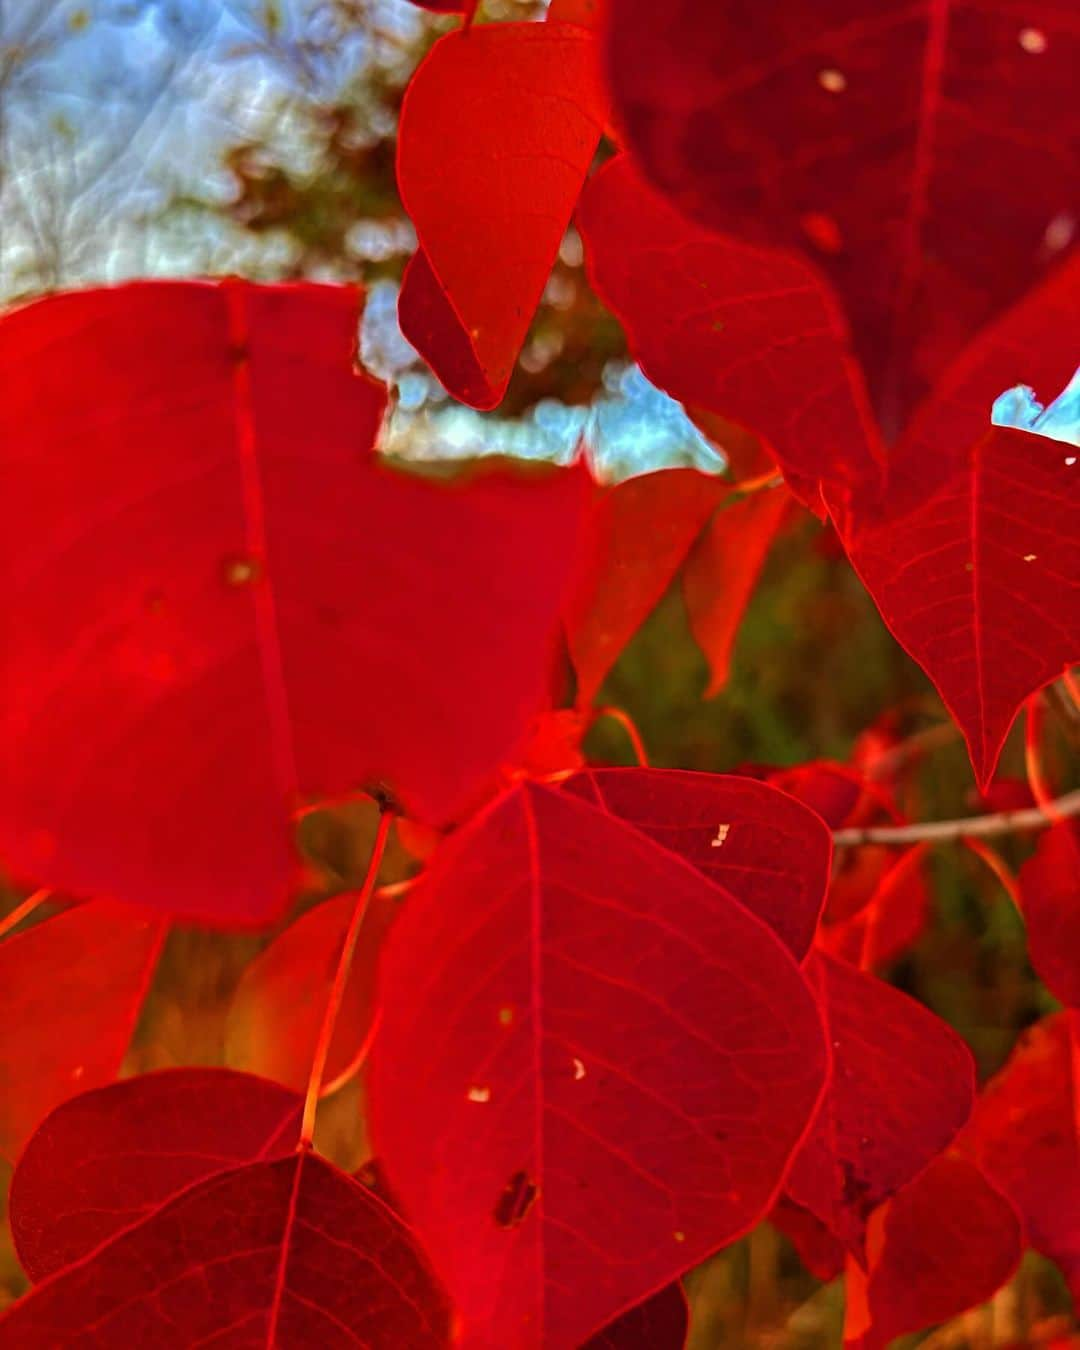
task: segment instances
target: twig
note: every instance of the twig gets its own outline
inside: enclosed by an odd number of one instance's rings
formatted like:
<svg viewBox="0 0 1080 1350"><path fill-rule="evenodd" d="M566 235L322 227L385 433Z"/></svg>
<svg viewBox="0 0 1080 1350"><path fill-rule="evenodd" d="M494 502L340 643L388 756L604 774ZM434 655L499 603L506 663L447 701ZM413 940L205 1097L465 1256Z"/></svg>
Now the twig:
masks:
<svg viewBox="0 0 1080 1350"><path fill-rule="evenodd" d="M1080 815L1080 788L1047 804L1054 812L1053 817L1038 807L960 819L919 823L908 825L842 829L834 832L833 841L836 848L872 843L899 845L924 841L953 841L969 837L988 837L1009 833L1046 828L1057 819Z"/></svg>

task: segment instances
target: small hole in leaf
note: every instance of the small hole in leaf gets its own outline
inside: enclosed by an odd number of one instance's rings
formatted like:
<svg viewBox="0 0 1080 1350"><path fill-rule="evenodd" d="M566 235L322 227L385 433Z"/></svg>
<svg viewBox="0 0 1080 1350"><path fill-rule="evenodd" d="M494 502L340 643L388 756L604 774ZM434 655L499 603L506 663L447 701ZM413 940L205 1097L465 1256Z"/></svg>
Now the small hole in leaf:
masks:
<svg viewBox="0 0 1080 1350"><path fill-rule="evenodd" d="M711 847L716 848L722 847L727 838L731 828L730 824L726 823L718 824L716 835L710 841Z"/></svg>
<svg viewBox="0 0 1080 1350"><path fill-rule="evenodd" d="M1026 562L1031 562L1036 560L1037 555L1028 553L1030 554L1024 555L1023 560Z"/></svg>
<svg viewBox="0 0 1080 1350"><path fill-rule="evenodd" d="M524 1171L518 1171L510 1179L496 1203L494 1211L495 1222L501 1227L508 1228L516 1226L523 1221L535 1201L538 1191L536 1186Z"/></svg>
<svg viewBox="0 0 1080 1350"><path fill-rule="evenodd" d="M580 1058L574 1057L572 1061L573 1067L573 1077L578 1082L586 1076L586 1069L584 1063Z"/></svg>
<svg viewBox="0 0 1080 1350"><path fill-rule="evenodd" d="M1076 465L1077 461L1077 456L1073 455L1065 457L1064 462L1065 465L1070 467Z"/></svg>
<svg viewBox="0 0 1080 1350"><path fill-rule="evenodd" d="M836 94L846 91L847 86L847 79L842 72L833 68L826 68L818 72L818 82L821 88L828 92Z"/></svg>
<svg viewBox="0 0 1080 1350"><path fill-rule="evenodd" d="M1042 30L1032 27L1024 27L1018 35L1018 42L1023 51L1029 54L1043 54L1048 48L1047 38Z"/></svg>
<svg viewBox="0 0 1080 1350"><path fill-rule="evenodd" d="M466 1093L467 1101L478 1103L488 1103L491 1099L491 1089L487 1086L473 1085L468 1088Z"/></svg>

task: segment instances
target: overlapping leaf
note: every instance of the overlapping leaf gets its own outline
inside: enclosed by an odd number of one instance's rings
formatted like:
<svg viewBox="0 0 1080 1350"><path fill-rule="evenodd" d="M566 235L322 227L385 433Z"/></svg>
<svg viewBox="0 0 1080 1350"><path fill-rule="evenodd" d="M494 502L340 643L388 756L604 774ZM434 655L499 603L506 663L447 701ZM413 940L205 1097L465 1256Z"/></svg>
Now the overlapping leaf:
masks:
<svg viewBox="0 0 1080 1350"><path fill-rule="evenodd" d="M588 1341L582 1350L683 1350L688 1331L689 1311L686 1299L679 1284L675 1283L667 1286L642 1303L630 1309Z"/></svg>
<svg viewBox="0 0 1080 1350"><path fill-rule="evenodd" d="M923 1173L872 1216L867 1275L850 1260L846 1284L847 1306L844 1339L845 1350L883 1350L896 1337L950 1318L990 1298L1013 1274L1022 1253L1022 1228L1010 1203L969 1160L950 1154L934 1160Z"/></svg>
<svg viewBox="0 0 1080 1350"><path fill-rule="evenodd" d="M965 1044L947 1024L906 995L875 978L819 952L808 963L808 976L816 983L823 1017L832 1044L833 1072L822 1106L785 1182L787 1193L855 1251L860 1251L870 1212L925 1168L951 1141L968 1119L974 1099L974 1064Z"/></svg>
<svg viewBox="0 0 1080 1350"><path fill-rule="evenodd" d="M286 1089L251 1075L200 1069L177 1069L143 1075L75 1097L54 1110L35 1133L15 1170L10 1193L10 1220L19 1260L36 1282L87 1256L110 1237L149 1218L160 1206L196 1182L237 1165L290 1156L299 1137L301 1100Z"/></svg>
<svg viewBox="0 0 1080 1350"><path fill-rule="evenodd" d="M420 248L408 267L399 300L401 329L456 398L480 408L494 408L501 400L599 140L606 112L593 33L571 23L504 23L447 35L436 44L411 80L402 107L398 138L398 187L416 229Z"/></svg>
<svg viewBox="0 0 1080 1350"><path fill-rule="evenodd" d="M691 632L708 661L710 673L704 697L716 696L727 682L738 630L771 545L789 509L794 507L789 495L781 489L773 489L736 497L720 509L699 537L686 562L682 576L683 591Z"/></svg>
<svg viewBox="0 0 1080 1350"><path fill-rule="evenodd" d="M525 785L506 795L442 847L391 934L382 969L384 1013L372 1060L372 1135L393 1187L462 1312L467 1343L516 1349L571 1350L629 1306L752 1225L769 1207L822 1089L827 1056L814 1000L783 944L727 892L631 826L563 791Z"/></svg>
<svg viewBox="0 0 1080 1350"><path fill-rule="evenodd" d="M1027 931L1029 955L1035 970L1054 996L1068 1007L1080 1010L1080 830L1074 821L1061 821L1040 836L1035 855L1022 867L1019 878L1019 893Z"/></svg>
<svg viewBox="0 0 1080 1350"><path fill-rule="evenodd" d="M0 1340L24 1350L52 1350L59 1345L152 1345L159 1350L187 1350L198 1344L293 1347L357 1343L379 1350L432 1350L449 1344L450 1316L445 1300L403 1224L372 1193L314 1154L306 1152L221 1172L193 1184L81 1260L43 1281L0 1318Z"/></svg>
<svg viewBox="0 0 1080 1350"><path fill-rule="evenodd" d="M568 645L578 678L578 702L590 703L624 646L659 601L712 512L730 489L718 478L691 470L669 470L636 477L621 483L597 489L589 516L581 570L567 603L565 618Z"/></svg>
<svg viewBox="0 0 1080 1350"><path fill-rule="evenodd" d="M750 245L694 224L644 183L625 154L605 165L589 182L576 215L586 247L590 280L600 296L624 322L633 352L650 378L676 398L744 425L765 438L798 495L820 511L819 480L827 477L834 486L877 479L881 450L858 364L850 350L847 324L829 289L814 267L793 252Z"/></svg>
<svg viewBox="0 0 1080 1350"><path fill-rule="evenodd" d="M383 782L420 818L441 822L470 807L539 704L549 648L574 550L585 475L579 470L526 478L499 471L447 486L395 472L371 452L385 404L385 390L354 369L356 294L318 286L259 287L237 284L142 284L54 297L12 312L0 323L0 368L5 372L0 445L7 522L0 540L8 639L0 653L7 695L0 709L0 847L14 866L51 884L105 893L218 922L262 921L281 909L290 865L289 811L297 793L334 794Z"/></svg>
<svg viewBox="0 0 1080 1350"><path fill-rule="evenodd" d="M568 779L562 787L636 830L686 862L735 897L774 932L800 962L810 948L827 889L832 851L830 834L813 812L781 790L745 777L674 770L631 768L627 769L588 769Z"/></svg>
<svg viewBox="0 0 1080 1350"><path fill-rule="evenodd" d="M1075 542L1080 533L1080 462L1071 447L1031 432L989 425L992 401L1009 386L1025 380L1047 399L1057 396L1074 371L1080 318L1080 256L979 339L950 370L890 458L887 488L880 502L864 502L840 517L845 546L892 632L929 675L964 734L980 786L990 782L1003 741L1023 700L1080 657L1080 582L1075 563Z"/></svg>
<svg viewBox="0 0 1080 1350"><path fill-rule="evenodd" d="M0 1050L0 1154L12 1160L47 1113L71 1096L112 1081L120 1069L165 936L165 922L151 914L107 901L93 901L66 911L0 942L0 988L3 992L4 1033Z"/></svg>
<svg viewBox="0 0 1080 1350"><path fill-rule="evenodd" d="M305 1089L322 1021L345 935L356 901L355 894L345 894L321 903L297 919L246 967L230 1005L225 1033L225 1058L230 1067L261 1075L301 1093ZM324 1084L332 1084L362 1061L374 1032L376 1019L375 974L381 944L397 912L396 901L376 893L371 899L361 927L325 1067Z"/></svg>
<svg viewBox="0 0 1080 1350"><path fill-rule="evenodd" d="M1076 1103L1080 1095L1077 1047L1080 1038L1079 1013L1068 1011L1044 1019L1024 1033L1003 1070L983 1089L967 1136L980 1165L996 1186L1012 1201L1023 1221L1028 1242L1060 1266L1075 1297L1080 1299L1080 1131L1077 1127Z"/></svg>
<svg viewBox="0 0 1080 1350"><path fill-rule="evenodd" d="M1080 106L1074 96L1080 37L1071 0L1034 0L1020 11L1003 0L966 8L947 0L888 1L833 0L809 8L799 0L719 9L712 0L684 0L659 6L648 0L611 0L606 63L621 131L645 173L681 210L713 226L808 249L843 298L877 404L891 436L940 371L992 316L1014 302L1073 241L1080 204Z"/></svg>

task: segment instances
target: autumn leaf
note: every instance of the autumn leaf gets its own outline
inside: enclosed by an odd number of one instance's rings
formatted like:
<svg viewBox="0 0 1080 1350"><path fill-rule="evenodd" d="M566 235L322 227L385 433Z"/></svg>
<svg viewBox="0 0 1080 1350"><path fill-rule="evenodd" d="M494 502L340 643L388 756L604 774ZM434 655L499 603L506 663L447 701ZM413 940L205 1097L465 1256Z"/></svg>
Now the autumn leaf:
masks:
<svg viewBox="0 0 1080 1350"><path fill-rule="evenodd" d="M93 901L64 911L0 941L0 987L4 992L5 1033L0 1051L0 1153L13 1161L28 1138L50 1110L74 1095L109 1082L118 1074L165 938L166 923L154 914L105 901Z"/></svg>
<svg viewBox="0 0 1080 1350"><path fill-rule="evenodd" d="M768 928L699 871L617 818L563 791L525 784L500 799L442 847L393 930L381 966L385 1012L371 1062L372 1138L390 1181L462 1314L468 1343L570 1350L633 1304L754 1224L769 1209L823 1087L826 1054L814 1000L789 953Z"/></svg>
<svg viewBox="0 0 1080 1350"><path fill-rule="evenodd" d="M443 484L399 472L372 452L386 402L386 390L355 368L356 294L346 287L143 283L53 297L11 312L0 322L0 368L10 373L0 429L7 523L0 544L9 637L0 656L8 696L0 709L0 845L11 864L48 885L109 895L220 924L262 924L283 910L292 865L290 813L300 797L389 791L423 822L443 824L476 805L540 704L564 586L572 568L587 475L583 469L516 474L500 468Z"/></svg>

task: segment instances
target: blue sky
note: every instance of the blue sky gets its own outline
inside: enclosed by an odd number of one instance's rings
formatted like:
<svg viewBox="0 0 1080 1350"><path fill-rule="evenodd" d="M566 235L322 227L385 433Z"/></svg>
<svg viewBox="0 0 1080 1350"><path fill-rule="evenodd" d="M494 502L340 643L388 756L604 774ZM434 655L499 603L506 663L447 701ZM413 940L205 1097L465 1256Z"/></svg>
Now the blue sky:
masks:
<svg viewBox="0 0 1080 1350"><path fill-rule="evenodd" d="M0 288L7 295L52 285L110 282L141 275L185 275L230 270L271 278L284 260L279 250L204 217L187 229L154 221L155 213L179 190L226 199L233 185L218 160L221 146L255 133L273 139L280 153L303 163L303 108L339 94L373 62L392 70L398 37L406 44L429 19L406 0L376 0L363 8L380 34L374 36L355 23L334 24L328 0L10 0L0 7L0 43L29 51L31 58L9 70L3 91L5 159L12 168L0 198L5 224L0 241ZM400 385L400 406L388 433L388 449L421 457L461 457L490 451L566 460L585 436L603 472L615 478L668 465L693 465L716 472L724 464L673 402L649 384L636 368L612 368L591 408L543 404L518 423L476 414L448 402L433 379L416 368L415 357L396 328L393 289L381 283L370 296L363 349L374 369ZM1074 443L1080 442L1080 379L1045 411L1029 390L1008 391L994 404L993 419ZM26 272L27 260L44 253L54 270L38 278ZM275 2L277 19L268 29L264 15Z"/></svg>

